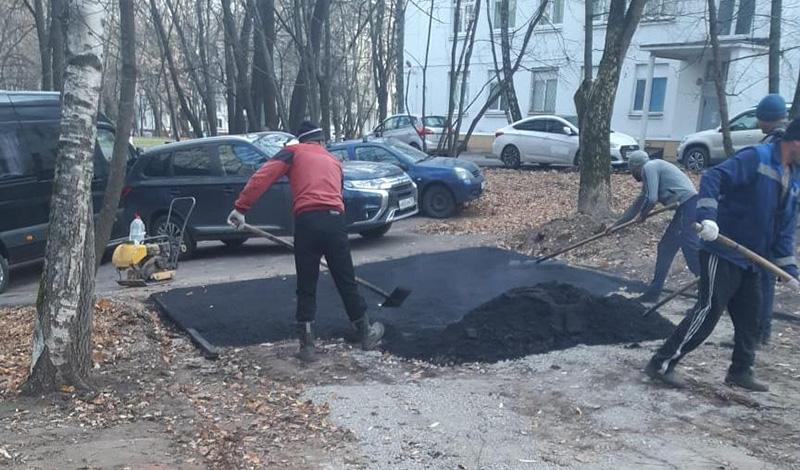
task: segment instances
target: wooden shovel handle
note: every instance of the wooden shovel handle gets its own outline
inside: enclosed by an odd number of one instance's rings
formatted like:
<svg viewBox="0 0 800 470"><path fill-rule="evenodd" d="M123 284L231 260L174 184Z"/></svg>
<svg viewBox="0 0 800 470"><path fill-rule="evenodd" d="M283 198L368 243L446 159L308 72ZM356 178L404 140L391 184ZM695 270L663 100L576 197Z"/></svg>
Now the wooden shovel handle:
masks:
<svg viewBox="0 0 800 470"><path fill-rule="evenodd" d="M788 273L765 258L724 235L720 234L715 241L743 255L751 261L774 274L785 281L790 281L796 279ZM699 233L702 229L702 225L699 223L695 223L695 230Z"/></svg>
<svg viewBox="0 0 800 470"><path fill-rule="evenodd" d="M639 218L637 217L627 222L611 228L610 230L601 232L557 251L546 256L540 258L536 260L537 264L555 257L591 242L604 237L639 222ZM672 204L650 212L646 217L646 219L666 211L677 209L678 204Z"/></svg>

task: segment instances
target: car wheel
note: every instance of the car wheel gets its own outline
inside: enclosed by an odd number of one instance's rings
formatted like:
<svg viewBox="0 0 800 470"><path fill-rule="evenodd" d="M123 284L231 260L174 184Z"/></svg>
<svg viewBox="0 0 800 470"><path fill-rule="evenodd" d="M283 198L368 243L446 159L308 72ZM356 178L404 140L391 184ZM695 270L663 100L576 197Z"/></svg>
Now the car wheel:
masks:
<svg viewBox="0 0 800 470"><path fill-rule="evenodd" d="M388 233L392 226L392 223L389 223L382 226L375 228L359 232L359 235L367 239L377 239L383 237L387 233Z"/></svg>
<svg viewBox="0 0 800 470"><path fill-rule="evenodd" d="M155 221L155 235L165 235L175 239L181 235L182 221L173 216L168 222L166 216L161 216ZM183 236L182 242L180 246L179 260L184 260L189 259L194 256L196 249L196 242L188 231Z"/></svg>
<svg viewBox="0 0 800 470"><path fill-rule="evenodd" d="M452 215L456 210L456 202L451 192L446 187L437 185L432 186L425 190L422 203L423 209L426 215L436 218L446 218Z"/></svg>
<svg viewBox="0 0 800 470"><path fill-rule="evenodd" d="M7 260L3 254L0 254L0 293L4 292L8 286L9 280L9 265Z"/></svg>
<svg viewBox="0 0 800 470"><path fill-rule="evenodd" d="M684 153L683 163L686 168L691 171L698 172L702 171L709 166L709 158L708 151L705 147L698 146L688 148Z"/></svg>
<svg viewBox="0 0 800 470"><path fill-rule="evenodd" d="M247 240L248 239L242 238L239 238L235 239L228 239L222 240L223 244L227 246L225 247L232 248L237 248L242 246Z"/></svg>
<svg viewBox="0 0 800 470"><path fill-rule="evenodd" d="M512 145L508 145L504 147L501 153L501 160L506 168L513 169L518 169L521 165L521 158L519 150L516 146Z"/></svg>

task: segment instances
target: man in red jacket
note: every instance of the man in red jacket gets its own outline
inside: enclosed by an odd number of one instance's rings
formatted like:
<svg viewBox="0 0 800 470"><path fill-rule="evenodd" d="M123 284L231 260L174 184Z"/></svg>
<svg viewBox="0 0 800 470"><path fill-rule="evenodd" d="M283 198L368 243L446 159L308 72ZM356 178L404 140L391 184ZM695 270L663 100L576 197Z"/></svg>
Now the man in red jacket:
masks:
<svg viewBox="0 0 800 470"><path fill-rule="evenodd" d="M348 316L358 331L359 339L364 350L374 349L384 334L384 326L379 323L369 323L366 304L357 287L346 227L342 190L343 176L341 162L325 149L322 129L305 120L297 132L298 144L288 145L260 168L250 179L240 194L228 219L229 224L239 228L245 224L245 214L269 187L284 175L288 175L293 198L295 261L297 277L297 307L296 316L300 347L298 357L305 362L312 362L315 358L313 323L316 312L316 291L321 257L325 256L332 277L344 304Z"/></svg>

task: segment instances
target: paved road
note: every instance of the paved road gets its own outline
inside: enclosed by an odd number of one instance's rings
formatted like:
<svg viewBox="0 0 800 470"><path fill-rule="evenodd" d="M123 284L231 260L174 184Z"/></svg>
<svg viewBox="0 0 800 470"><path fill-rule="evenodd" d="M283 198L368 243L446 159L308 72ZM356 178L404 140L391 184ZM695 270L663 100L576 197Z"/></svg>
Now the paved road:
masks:
<svg viewBox="0 0 800 470"><path fill-rule="evenodd" d="M288 250L263 240L252 239L241 247L232 250L217 242L201 243L196 258L180 264L177 279L168 284L143 288L123 288L116 284L117 274L110 263L103 264L97 275L96 291L99 296L113 296L144 298L157 291L178 287L185 287L292 274L294 273L293 256ZM368 240L355 236L351 238L354 261L358 264L408 256L413 254L445 251L484 244L484 239L478 236L428 235L417 233L415 228L427 220L421 217L399 221L384 238L377 240ZM41 271L41 264L12 271L10 289L0 296L0 306L28 304L35 302Z"/></svg>

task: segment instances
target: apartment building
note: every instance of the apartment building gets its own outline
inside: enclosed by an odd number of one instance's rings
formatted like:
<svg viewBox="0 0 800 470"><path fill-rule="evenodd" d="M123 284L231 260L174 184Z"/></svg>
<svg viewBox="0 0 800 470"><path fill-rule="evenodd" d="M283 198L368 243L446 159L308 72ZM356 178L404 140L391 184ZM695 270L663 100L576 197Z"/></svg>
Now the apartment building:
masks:
<svg viewBox="0 0 800 470"><path fill-rule="evenodd" d="M687 134L720 125L719 110L712 73L705 0L648 0L643 18L633 39L622 69L612 120L612 129L646 140L648 146L665 148L665 156L674 156L675 145ZM454 28L455 0L432 0L420 0L409 4L406 15L405 46L408 81L408 108L411 113L421 114L423 105L423 69L428 51L425 98L425 114L447 114L452 42L465 40L469 18L477 17L476 39L469 71L455 78L458 84L466 80L467 97L462 112L466 129L488 97L496 82L493 41L500 61L499 0L460 0L459 24ZM579 0L550 0L545 17L536 28L514 80L515 89L523 116L538 114L576 115L573 97L583 74L584 2ZM731 117L752 107L767 93L768 47L770 4L769 0L718 0L720 41ZM781 92L789 102L793 96L800 62L800 27L796 23L800 6L797 0L784 0L781 79ZM511 59L516 59L528 24L540 5L540 0L510 0ZM497 99L477 124L475 142L484 147L495 130L507 124L504 99ZM593 65L595 72L602 55L609 0L595 0ZM430 48L426 47L430 24ZM649 107L644 103L649 94Z"/></svg>

